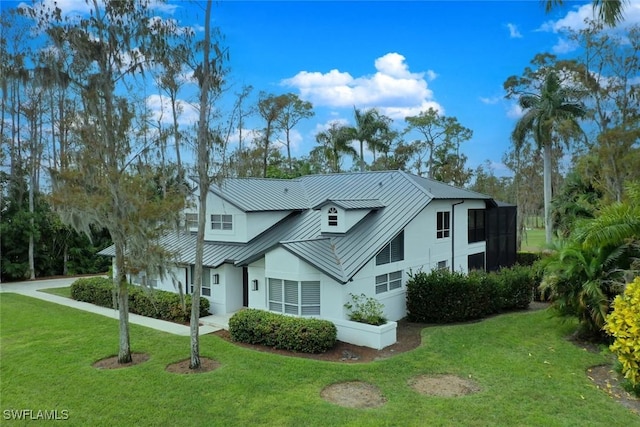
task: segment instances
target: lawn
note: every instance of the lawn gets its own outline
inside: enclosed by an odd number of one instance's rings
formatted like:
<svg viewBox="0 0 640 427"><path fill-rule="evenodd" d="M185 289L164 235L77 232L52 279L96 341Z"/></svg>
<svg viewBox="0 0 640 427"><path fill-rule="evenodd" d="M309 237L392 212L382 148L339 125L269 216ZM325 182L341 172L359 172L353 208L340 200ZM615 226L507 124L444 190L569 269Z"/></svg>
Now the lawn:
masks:
<svg viewBox="0 0 640 427"><path fill-rule="evenodd" d="M532 229L527 229L526 235L522 241L522 251L527 252L540 252L544 249L546 244L545 231L544 229Z"/></svg>
<svg viewBox="0 0 640 427"><path fill-rule="evenodd" d="M425 328L422 333L423 343L418 349L386 360L365 364L346 364L285 357L241 348L212 335L201 337L201 354L221 362L220 368L205 374L181 375L165 372L165 365L188 357L189 339L133 325L131 331L133 351L151 354L150 361L133 367L115 370L97 370L91 363L117 352L117 320L14 294L2 294L0 303L1 411L25 409L69 411L65 425L92 426L216 425L227 426L265 425L288 426L316 425L327 426L422 426L426 425L485 426L489 425L528 426L637 425L639 418L596 388L585 375L586 367L606 362L606 356L584 351L564 339L574 325L562 322L543 311L508 314L469 324ZM348 409L325 402L320 396L321 389L329 384L351 380L367 381L379 387L388 401L384 406L374 409ZM474 379L482 389L479 393L457 398L439 398L420 395L407 386L407 381L418 374L448 373ZM17 421L3 425L21 425Z"/></svg>

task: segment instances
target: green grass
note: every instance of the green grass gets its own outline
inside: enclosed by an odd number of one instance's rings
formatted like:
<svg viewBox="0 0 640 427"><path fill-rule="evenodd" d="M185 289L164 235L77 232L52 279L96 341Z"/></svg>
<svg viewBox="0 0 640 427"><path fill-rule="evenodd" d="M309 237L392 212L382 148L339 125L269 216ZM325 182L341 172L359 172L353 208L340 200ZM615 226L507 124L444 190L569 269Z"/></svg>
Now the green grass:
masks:
<svg viewBox="0 0 640 427"><path fill-rule="evenodd" d="M53 288L49 288L38 290L41 292L43 292L68 298L71 298L71 288L72 287L69 286L65 287Z"/></svg>
<svg viewBox="0 0 640 427"><path fill-rule="evenodd" d="M526 233L526 240L523 236L522 245L522 251L529 252L538 252L542 251L545 247L546 242L545 233L545 229L529 229Z"/></svg>
<svg viewBox="0 0 640 427"><path fill-rule="evenodd" d="M436 426L440 425L469 426L501 425L508 426L589 426L635 425L639 418L594 387L585 374L587 367L606 362L607 356L586 352L563 339L575 326L550 317L546 311L507 314L471 324L425 328L422 333L423 344L417 349L386 360L365 364L344 364L286 357L243 349L212 335L201 336L201 355L219 360L221 366L212 372L194 375L169 374L163 369L168 364L188 357L189 338L175 336L131 324L132 349L150 354L150 360L140 365L119 370L99 370L92 367L92 362L117 353L117 320L14 294L2 294L0 303L1 411L19 409L68 411L70 426L156 425L223 426L268 425L285 426ZM384 406L374 409L348 409L325 402L319 395L322 388L332 383L351 380L367 381L379 387L388 400ZM474 379L483 389L478 393L460 398L439 398L420 395L406 385L413 376L430 373L450 373ZM18 422L8 422L4 425L22 425Z"/></svg>

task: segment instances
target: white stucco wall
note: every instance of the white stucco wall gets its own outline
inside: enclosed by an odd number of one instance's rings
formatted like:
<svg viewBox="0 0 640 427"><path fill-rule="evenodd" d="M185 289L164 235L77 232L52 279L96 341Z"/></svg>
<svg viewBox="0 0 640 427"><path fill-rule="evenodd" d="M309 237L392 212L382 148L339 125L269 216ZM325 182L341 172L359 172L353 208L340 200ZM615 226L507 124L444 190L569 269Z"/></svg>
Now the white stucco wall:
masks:
<svg viewBox="0 0 640 427"><path fill-rule="evenodd" d="M246 213L217 195L210 192L207 197L207 209L205 221L205 241L224 241L240 243L246 243L258 235L277 223L289 214L289 211L262 212L252 212ZM233 215L233 230L213 230L211 226L211 214ZM196 197L192 206L183 212L190 213L198 214L198 202ZM192 227L189 231L197 232L197 227Z"/></svg>
<svg viewBox="0 0 640 427"><path fill-rule="evenodd" d="M265 280L265 262L264 257L248 265L248 279L249 283L248 290L248 307L253 308L267 310L266 295L267 288ZM258 281L258 290L252 290L253 279Z"/></svg>

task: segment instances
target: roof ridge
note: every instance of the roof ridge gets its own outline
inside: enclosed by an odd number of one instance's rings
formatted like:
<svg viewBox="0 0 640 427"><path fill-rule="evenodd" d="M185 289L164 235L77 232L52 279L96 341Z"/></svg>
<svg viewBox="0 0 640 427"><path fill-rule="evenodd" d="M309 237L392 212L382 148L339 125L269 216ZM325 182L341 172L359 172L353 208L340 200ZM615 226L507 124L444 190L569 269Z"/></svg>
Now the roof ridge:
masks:
<svg viewBox="0 0 640 427"><path fill-rule="evenodd" d="M417 183L407 172L400 170L396 171L406 180L408 181L431 199L436 199L435 195L428 191Z"/></svg>

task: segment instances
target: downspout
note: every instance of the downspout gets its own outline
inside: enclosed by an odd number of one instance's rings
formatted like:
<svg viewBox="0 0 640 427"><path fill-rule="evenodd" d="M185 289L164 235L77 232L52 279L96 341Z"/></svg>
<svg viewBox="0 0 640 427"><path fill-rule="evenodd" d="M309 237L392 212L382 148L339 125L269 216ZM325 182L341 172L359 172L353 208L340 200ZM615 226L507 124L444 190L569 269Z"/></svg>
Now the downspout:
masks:
<svg viewBox="0 0 640 427"><path fill-rule="evenodd" d="M455 270L455 261L454 263L455 257L455 208L456 206L464 203L464 199L462 201L452 204L451 227L451 268L452 274Z"/></svg>

